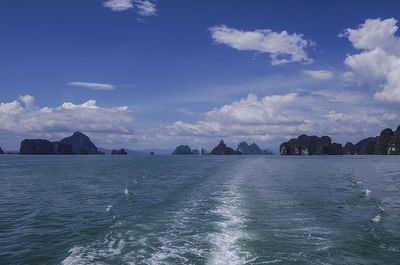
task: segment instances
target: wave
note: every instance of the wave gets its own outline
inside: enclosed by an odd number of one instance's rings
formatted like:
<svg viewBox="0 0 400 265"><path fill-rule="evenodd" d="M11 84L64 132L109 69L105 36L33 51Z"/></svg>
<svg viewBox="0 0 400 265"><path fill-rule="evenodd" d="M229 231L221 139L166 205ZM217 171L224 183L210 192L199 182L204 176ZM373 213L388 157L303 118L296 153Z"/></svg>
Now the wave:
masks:
<svg viewBox="0 0 400 265"><path fill-rule="evenodd" d="M372 220L373 222L377 223L381 221L382 218L379 214L375 216Z"/></svg>

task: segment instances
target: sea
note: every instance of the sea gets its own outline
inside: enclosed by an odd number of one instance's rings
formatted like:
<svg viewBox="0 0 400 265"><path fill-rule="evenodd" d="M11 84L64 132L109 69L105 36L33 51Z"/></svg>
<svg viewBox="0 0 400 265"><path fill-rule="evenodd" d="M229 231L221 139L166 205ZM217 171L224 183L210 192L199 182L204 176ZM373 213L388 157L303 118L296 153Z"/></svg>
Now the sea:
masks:
<svg viewBox="0 0 400 265"><path fill-rule="evenodd" d="M0 155L0 264L8 265L19 264L225 264L400 264L400 156L156 156L52 156Z"/></svg>

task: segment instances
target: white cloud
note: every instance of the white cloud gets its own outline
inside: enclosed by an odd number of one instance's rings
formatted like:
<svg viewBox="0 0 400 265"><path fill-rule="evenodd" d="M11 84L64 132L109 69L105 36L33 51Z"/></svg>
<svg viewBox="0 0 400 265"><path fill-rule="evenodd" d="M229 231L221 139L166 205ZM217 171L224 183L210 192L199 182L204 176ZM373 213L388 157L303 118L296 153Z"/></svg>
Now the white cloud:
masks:
<svg viewBox="0 0 400 265"><path fill-rule="evenodd" d="M398 31L397 20L393 18L384 20L378 19L367 19L364 24L360 25L357 29L347 29L339 36L348 38L355 48L363 50L361 53L347 56L344 62L347 66L351 68L354 73L360 80L369 84L378 91L374 95L377 100L392 102L400 102L400 38L394 35Z"/></svg>
<svg viewBox="0 0 400 265"><path fill-rule="evenodd" d="M91 88L93 90L114 90L115 88L115 86L110 84L97 83L83 82L68 82L67 84L69 85L83 87L87 88Z"/></svg>
<svg viewBox="0 0 400 265"><path fill-rule="evenodd" d="M225 44L235 49L242 51L255 51L269 54L271 58L271 64L275 65L292 62L297 62L310 63L313 61L308 56L305 49L313 44L313 43L304 39L302 34L295 34L297 33L289 34L287 31L275 32L269 29L261 29L253 31L245 31L239 30L222 25L220 26L215 26L210 28L212 38L215 42Z"/></svg>
<svg viewBox="0 0 400 265"><path fill-rule="evenodd" d="M267 96L260 100L255 95L249 94L247 98L241 100L211 111L206 114L209 119L217 119L229 122L253 124L262 123L266 121L278 123L290 121L291 117L285 113L285 105L294 103L297 97L298 96L294 93L283 95L279 95Z"/></svg>
<svg viewBox="0 0 400 265"><path fill-rule="evenodd" d="M34 97L33 97L29 95L27 95L21 96L23 95L19 96L19 99L25 104L25 108L28 109L32 108L34 105Z"/></svg>
<svg viewBox="0 0 400 265"><path fill-rule="evenodd" d="M69 110L86 109L97 109L100 107L96 106L96 101L94 100L90 100L82 104L78 105L75 104L70 102L66 102L64 103L59 107L56 109L63 110Z"/></svg>
<svg viewBox="0 0 400 265"><path fill-rule="evenodd" d="M109 8L113 11L124 11L130 9L135 9L140 16L149 16L156 15L157 9L156 10L156 5L151 2L148 0L109 0L105 2L104 1L103 6Z"/></svg>
<svg viewBox="0 0 400 265"><path fill-rule="evenodd" d="M31 95L19 96L25 107L17 100L10 102L4 102L0 103L0 135L3 140L5 137L13 138L14 143L20 141L22 136L32 138L42 138L47 137L51 140L56 140L73 132L78 130L87 133L92 137L97 140L96 144L101 144L107 142L110 137L120 136L121 141L133 140L132 115L126 106L108 108L97 106L95 100L90 100L81 104L75 104L70 102L66 102L57 107L38 107L34 105L34 99Z"/></svg>
<svg viewBox="0 0 400 265"><path fill-rule="evenodd" d="M394 35L398 29L397 25L397 20L393 18L383 20L379 19L368 19L356 29L347 28L340 36L348 38L355 48L365 50L372 50L378 47L384 50L392 52L400 52L400 42L398 38Z"/></svg>
<svg viewBox="0 0 400 265"><path fill-rule="evenodd" d="M178 121L165 127L171 135L187 135L207 137L214 136L214 137L225 136L235 137L236 136L243 136L260 139L267 139L271 138L277 128L286 128L291 131L292 126L298 123L299 115L292 112L290 106L296 106L300 100L297 94L293 93L269 96L259 99L256 95L249 94L248 97L205 113L205 119L194 123L186 123L182 121Z"/></svg>
<svg viewBox="0 0 400 265"><path fill-rule="evenodd" d="M303 74L305 74L317 79L326 80L331 79L333 76L332 72L327 70L302 70Z"/></svg>
<svg viewBox="0 0 400 265"><path fill-rule="evenodd" d="M384 128L391 124L395 125L399 121L400 117L396 112L389 111L372 105L368 98L357 92L347 91L328 91L316 91L304 96L294 93L268 96L261 98L251 94L247 97L215 109L205 113L203 119L193 122L178 121L166 126L167 134L171 137L182 137L186 139L195 139L199 142L203 139L210 139L214 142L219 137L224 137L232 142L247 141L259 141L273 143L277 146L284 140L304 133L316 135L331 135L334 141L344 143L349 140L358 141L368 136L373 136L380 128Z"/></svg>
<svg viewBox="0 0 400 265"><path fill-rule="evenodd" d="M114 11L123 11L128 9L133 8L132 0L109 0L103 3L104 6L109 8Z"/></svg>
<svg viewBox="0 0 400 265"><path fill-rule="evenodd" d="M136 2L136 6L138 10L138 14L142 16L149 16L156 15L157 10L155 4L154 4L147 0L141 0L139 1L134 1Z"/></svg>

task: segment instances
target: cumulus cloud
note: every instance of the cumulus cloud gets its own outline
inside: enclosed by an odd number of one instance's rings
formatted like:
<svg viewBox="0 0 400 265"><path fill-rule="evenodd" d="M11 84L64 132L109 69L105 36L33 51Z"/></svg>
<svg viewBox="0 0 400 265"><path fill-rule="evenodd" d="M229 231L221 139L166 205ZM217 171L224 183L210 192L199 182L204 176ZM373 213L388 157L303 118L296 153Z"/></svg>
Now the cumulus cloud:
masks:
<svg viewBox="0 0 400 265"><path fill-rule="evenodd" d="M313 44L312 42L304 39L302 34L295 34L297 33L290 34L286 31L279 32L275 32L269 29L260 29L253 31L244 31L228 27L224 25L216 26L210 28L212 38L215 42L224 44L241 51L255 51L269 54L271 58L271 65L277 65L292 62L312 63L312 59L308 55L305 49Z"/></svg>
<svg viewBox="0 0 400 265"><path fill-rule="evenodd" d="M0 103L0 134L3 138L8 135L10 137L17 137L22 134L25 137L42 137L57 138L62 135L64 136L70 133L78 130L89 134L95 138L100 144L107 141L108 138L118 135L123 139L133 139L132 116L130 112L126 106L106 108L98 106L95 100L90 100L81 104L75 104L71 102L66 102L57 107L38 107L34 105L34 98L29 95L24 95L13 101ZM16 142L22 139L15 139Z"/></svg>
<svg viewBox="0 0 400 265"><path fill-rule="evenodd" d="M93 90L114 90L115 88L115 86L110 84L99 83L81 82L68 82L67 84L72 86L76 86L81 87L90 88Z"/></svg>
<svg viewBox="0 0 400 265"><path fill-rule="evenodd" d="M34 97L33 97L29 95L24 95L22 96L23 95L19 96L19 99L25 104L25 108L27 109L31 109L34 105Z"/></svg>
<svg viewBox="0 0 400 265"><path fill-rule="evenodd" d="M151 2L148 0L109 0L105 2L104 1L103 6L109 8L113 11L124 11L130 9L135 9L140 16L149 16L156 15L157 9L156 10L156 5Z"/></svg>
<svg viewBox="0 0 400 265"><path fill-rule="evenodd" d="M302 70L303 74L305 74L317 79L326 80L331 79L333 76L332 72L327 70Z"/></svg>
<svg viewBox="0 0 400 265"><path fill-rule="evenodd" d="M247 140L251 139L257 141L267 141L274 138L278 132L279 128L286 128L278 133L283 135L298 125L297 119L301 119L298 115L288 110L288 106L295 105L298 99L298 95L294 93L289 94L268 96L260 99L253 94L249 94L248 97L212 110L206 113L204 119L193 123L186 123L182 121L178 121L165 127L170 136L187 137L191 137L196 139L201 142L199 138L208 138L227 137L231 140L238 141Z"/></svg>
<svg viewBox="0 0 400 265"><path fill-rule="evenodd" d="M242 99L204 113L204 118L196 122L177 121L164 127L170 136L201 138L210 138L225 137L233 141L251 140L255 141L280 142L286 139L303 134L332 135L335 141L359 140L364 137L372 135L376 128L383 128L389 124L396 124L400 118L397 113L371 106L369 103L365 103L365 107L359 104L348 104L360 101L359 92L341 91L348 100L338 97L334 91L329 92L325 91L316 92L305 95L294 93L268 96L261 98L251 94ZM361 97L362 101L368 99Z"/></svg>
<svg viewBox="0 0 400 265"><path fill-rule="evenodd" d="M368 19L356 29L347 28L340 36L347 37L354 47L363 51L357 54L347 56L344 62L357 76L362 81L368 83L373 87L378 90L374 95L377 100L392 102L400 102L400 38L395 35L398 29L397 20L393 18L383 20L381 19Z"/></svg>

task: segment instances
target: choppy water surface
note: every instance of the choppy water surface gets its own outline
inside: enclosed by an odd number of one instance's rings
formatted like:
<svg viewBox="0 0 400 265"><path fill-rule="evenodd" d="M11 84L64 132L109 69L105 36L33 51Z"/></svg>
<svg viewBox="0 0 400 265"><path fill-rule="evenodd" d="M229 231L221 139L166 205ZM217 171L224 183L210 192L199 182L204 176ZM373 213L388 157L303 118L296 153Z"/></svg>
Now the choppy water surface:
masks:
<svg viewBox="0 0 400 265"><path fill-rule="evenodd" d="M250 156L17 156L0 155L0 264L233 264L399 264L400 256L400 156L347 156L337 157L325 156L303 157Z"/></svg>

